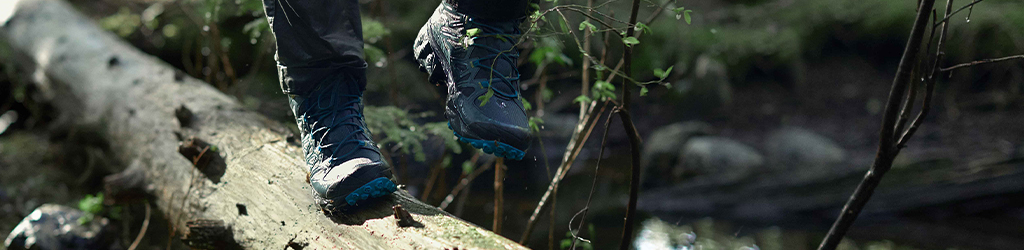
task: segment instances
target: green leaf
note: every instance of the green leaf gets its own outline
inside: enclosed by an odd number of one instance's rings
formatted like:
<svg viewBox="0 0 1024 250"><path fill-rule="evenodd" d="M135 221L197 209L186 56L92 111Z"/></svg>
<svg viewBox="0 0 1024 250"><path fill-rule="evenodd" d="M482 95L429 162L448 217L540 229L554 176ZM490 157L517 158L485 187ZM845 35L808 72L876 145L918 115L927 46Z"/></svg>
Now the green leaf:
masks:
<svg viewBox="0 0 1024 250"><path fill-rule="evenodd" d="M529 102L524 98L520 98L520 99L523 104L525 110L532 110L532 104Z"/></svg>
<svg viewBox="0 0 1024 250"><path fill-rule="evenodd" d="M634 28L635 31L645 33L650 33L651 31L650 27L646 25L641 22L637 22L637 23Z"/></svg>
<svg viewBox="0 0 1024 250"><path fill-rule="evenodd" d="M599 81L596 81L594 87L600 90L607 90L614 91L615 89L614 85L606 81L601 80L597 80Z"/></svg>
<svg viewBox="0 0 1024 250"><path fill-rule="evenodd" d="M91 213L85 213L80 217L78 218L77 223L80 225L84 225L89 223L93 220L95 215Z"/></svg>
<svg viewBox="0 0 1024 250"><path fill-rule="evenodd" d="M680 7L672 10L672 11L676 13L676 19L678 20L682 18L683 13L685 9L685 7Z"/></svg>
<svg viewBox="0 0 1024 250"><path fill-rule="evenodd" d="M466 36L471 37L475 37L482 31L478 28L472 28L466 30Z"/></svg>
<svg viewBox="0 0 1024 250"><path fill-rule="evenodd" d="M560 28L562 32L563 33L569 33L568 25L567 24L565 18L559 18L559 22Z"/></svg>
<svg viewBox="0 0 1024 250"><path fill-rule="evenodd" d="M391 31L384 26L384 24L379 21L369 18L361 18L361 25L363 32L363 40L371 44L375 43L384 37L390 35Z"/></svg>
<svg viewBox="0 0 1024 250"><path fill-rule="evenodd" d="M598 80L600 81L596 81L592 87L592 94L595 100L596 99L602 100L607 98L610 99L614 99L616 95L614 94L615 86L607 81L602 81Z"/></svg>
<svg viewBox="0 0 1024 250"><path fill-rule="evenodd" d="M540 90L542 98L545 102L550 101L554 94L554 92L549 88L544 88Z"/></svg>
<svg viewBox="0 0 1024 250"><path fill-rule="evenodd" d="M576 98L575 98L573 102L576 103L587 104L593 101L592 100L589 96L583 95L581 95Z"/></svg>
<svg viewBox="0 0 1024 250"><path fill-rule="evenodd" d="M592 32L596 32L597 31L597 27L589 22L588 20L584 20L584 21L580 23L579 30L584 30L585 28L589 28Z"/></svg>
<svg viewBox="0 0 1024 250"><path fill-rule="evenodd" d="M654 69L654 75L662 80L663 80L668 77L668 76L671 72L674 66L670 66L667 70L663 70L659 68Z"/></svg>
<svg viewBox="0 0 1024 250"><path fill-rule="evenodd" d="M446 168L450 167L452 158L451 155L445 154L444 158L442 159L441 166L442 168Z"/></svg>
<svg viewBox="0 0 1024 250"><path fill-rule="evenodd" d="M552 47L548 47L544 46L546 47L536 47L529 57L529 61L539 66L539 65L543 64L548 53L552 53L556 49Z"/></svg>
<svg viewBox="0 0 1024 250"><path fill-rule="evenodd" d="M665 73L667 72L659 68L655 68L653 71L654 76L664 79L663 75L667 74Z"/></svg>
<svg viewBox="0 0 1024 250"><path fill-rule="evenodd" d="M478 98L478 99L480 102L479 106L483 107L488 102L491 97L493 97L494 93L493 89L488 88L488 90L486 94L479 97Z"/></svg>
<svg viewBox="0 0 1024 250"><path fill-rule="evenodd" d="M364 43L364 57L367 62L372 66L381 67L386 66L387 62L387 55L384 51L377 47L368 43Z"/></svg>
<svg viewBox="0 0 1024 250"><path fill-rule="evenodd" d="M95 196L86 194L86 197L81 199L78 204L78 209L88 213L93 213L93 214L101 212L103 209L103 202L104 198L102 193L99 193Z"/></svg>
<svg viewBox="0 0 1024 250"><path fill-rule="evenodd" d="M462 164L462 167L463 173L467 175L472 173L473 169L473 165L472 163L468 161L464 161Z"/></svg>
<svg viewBox="0 0 1024 250"><path fill-rule="evenodd" d="M266 32L270 29L268 22L262 18L257 18L243 26L243 32L248 33L252 42L259 38ZM164 27L165 31L165 36L169 37L173 37L177 32L177 26L174 27L174 32L170 32L172 33L168 35L166 30L168 26L172 26L172 24L168 24L168 25Z"/></svg>
<svg viewBox="0 0 1024 250"><path fill-rule="evenodd" d="M622 39L623 44L624 44L631 47L632 46L640 43L638 39L634 37L630 36L632 37L626 37Z"/></svg>
<svg viewBox="0 0 1024 250"><path fill-rule="evenodd" d="M539 132L540 130L540 126L544 124L544 122L541 118L535 117L530 117L528 123L530 127L533 132Z"/></svg>
<svg viewBox="0 0 1024 250"><path fill-rule="evenodd" d="M649 90L645 87L641 87L640 94L640 96L646 96Z"/></svg>
<svg viewBox="0 0 1024 250"><path fill-rule="evenodd" d="M684 17L687 24L691 24L691 18L690 13L693 11L691 10L687 10L683 12Z"/></svg>

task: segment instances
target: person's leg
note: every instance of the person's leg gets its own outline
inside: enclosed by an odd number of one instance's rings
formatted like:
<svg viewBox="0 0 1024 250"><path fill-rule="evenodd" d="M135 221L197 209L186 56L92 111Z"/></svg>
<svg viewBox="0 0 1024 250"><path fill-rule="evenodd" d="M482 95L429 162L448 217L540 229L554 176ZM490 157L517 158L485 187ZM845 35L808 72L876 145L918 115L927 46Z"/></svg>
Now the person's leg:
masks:
<svg viewBox="0 0 1024 250"><path fill-rule="evenodd" d="M435 11L433 15L421 29L414 45L414 53L422 69L430 74L430 81L439 84L443 81L448 87L448 97L446 101L446 116L449 120L449 125L459 140L498 156L513 159L522 159L531 141L531 134L519 89L519 73L516 65L519 54L515 45L521 32L518 27L526 15L529 0L445 0ZM467 30L479 31L472 37L466 40Z"/></svg>
<svg viewBox="0 0 1024 250"><path fill-rule="evenodd" d="M302 134L303 151L309 171L307 175L315 201L323 210L331 212L361 204L364 200L389 194L396 190L390 168L384 161L363 120L361 95L366 83L362 35L358 4L357 0L264 0L265 11L277 43L277 55L280 83L284 93L288 95L291 107Z"/></svg>
<svg viewBox="0 0 1024 250"><path fill-rule="evenodd" d="M308 94L319 82L326 82L342 73L365 78L364 70L366 65L363 55L363 42L358 2L354 0L263 0L267 18L277 41L277 51L276 58L278 62L279 76L282 89L286 94ZM364 87L366 81L360 81L360 89Z"/></svg>

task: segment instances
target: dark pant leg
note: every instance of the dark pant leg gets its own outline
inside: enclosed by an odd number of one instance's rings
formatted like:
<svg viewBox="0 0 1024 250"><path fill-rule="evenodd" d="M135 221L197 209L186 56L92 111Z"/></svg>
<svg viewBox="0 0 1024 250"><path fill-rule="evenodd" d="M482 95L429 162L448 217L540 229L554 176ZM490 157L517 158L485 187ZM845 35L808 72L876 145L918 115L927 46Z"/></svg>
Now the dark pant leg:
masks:
<svg viewBox="0 0 1024 250"><path fill-rule="evenodd" d="M365 73L366 63L363 57L363 44L359 8L357 0L262 0L270 26L277 41L277 58L279 73L279 78L282 89L286 94L304 95L313 90L319 83L338 84L342 82L352 83L341 79L355 77L359 90L365 89Z"/></svg>
<svg viewBox="0 0 1024 250"><path fill-rule="evenodd" d="M529 3L537 3L537 0L443 0L447 3L454 6L457 11L475 19L494 21L507 21L522 18L527 16L529 11L533 11L529 8Z"/></svg>

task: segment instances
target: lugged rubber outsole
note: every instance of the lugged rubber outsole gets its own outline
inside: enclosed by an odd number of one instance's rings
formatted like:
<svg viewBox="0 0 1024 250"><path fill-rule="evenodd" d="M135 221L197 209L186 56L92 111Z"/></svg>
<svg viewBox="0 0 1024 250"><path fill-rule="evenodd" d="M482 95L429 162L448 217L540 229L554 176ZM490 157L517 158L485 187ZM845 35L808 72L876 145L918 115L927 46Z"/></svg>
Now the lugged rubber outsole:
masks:
<svg viewBox="0 0 1024 250"><path fill-rule="evenodd" d="M372 198L380 197L397 191L397 185L386 177L379 177L369 182L346 196L345 200L348 205L353 206L362 201Z"/></svg>
<svg viewBox="0 0 1024 250"><path fill-rule="evenodd" d="M321 209L330 212L344 210L348 208L356 206L364 201L375 198L385 196L397 191L397 185L387 177L378 177L345 196L343 204L336 204L335 201L337 198L330 199L321 197L314 191L313 192L314 199Z"/></svg>
<svg viewBox="0 0 1024 250"><path fill-rule="evenodd" d="M452 128L450 122L448 123L449 129L452 129L454 134L458 139L458 140L469 144L476 148L483 150L486 153L493 154L496 156L514 160L520 160L525 156L525 152L505 143L494 141L490 141L467 138L460 135L456 132Z"/></svg>

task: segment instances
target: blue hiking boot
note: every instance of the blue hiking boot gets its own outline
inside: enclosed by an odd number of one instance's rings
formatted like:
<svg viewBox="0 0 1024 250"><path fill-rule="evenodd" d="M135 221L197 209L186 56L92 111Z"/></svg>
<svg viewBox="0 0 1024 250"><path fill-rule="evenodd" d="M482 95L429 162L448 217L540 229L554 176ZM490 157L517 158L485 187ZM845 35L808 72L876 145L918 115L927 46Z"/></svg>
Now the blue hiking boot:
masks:
<svg viewBox="0 0 1024 250"><path fill-rule="evenodd" d="M519 81L520 75L516 66L519 54L515 47L515 43L520 33L518 20L499 22L477 20L458 12L446 2L442 2L419 32L414 45L414 52L421 69L429 74L431 82L437 84L445 83L448 88L445 113L450 127L459 140L500 157L518 160L523 158L531 140L528 118L520 98ZM480 98L493 90L493 96L484 102ZM467 31L472 31L472 37L467 36Z"/></svg>
<svg viewBox="0 0 1024 250"><path fill-rule="evenodd" d="M352 77L347 79L340 82L327 82L320 84L307 96L289 95L290 105L302 134L301 140L306 163L309 168L308 180L311 185L313 198L322 210L329 213L346 210L358 205L367 200L387 195L397 190L396 185L392 180L392 170L382 158L363 120L362 90Z"/></svg>

